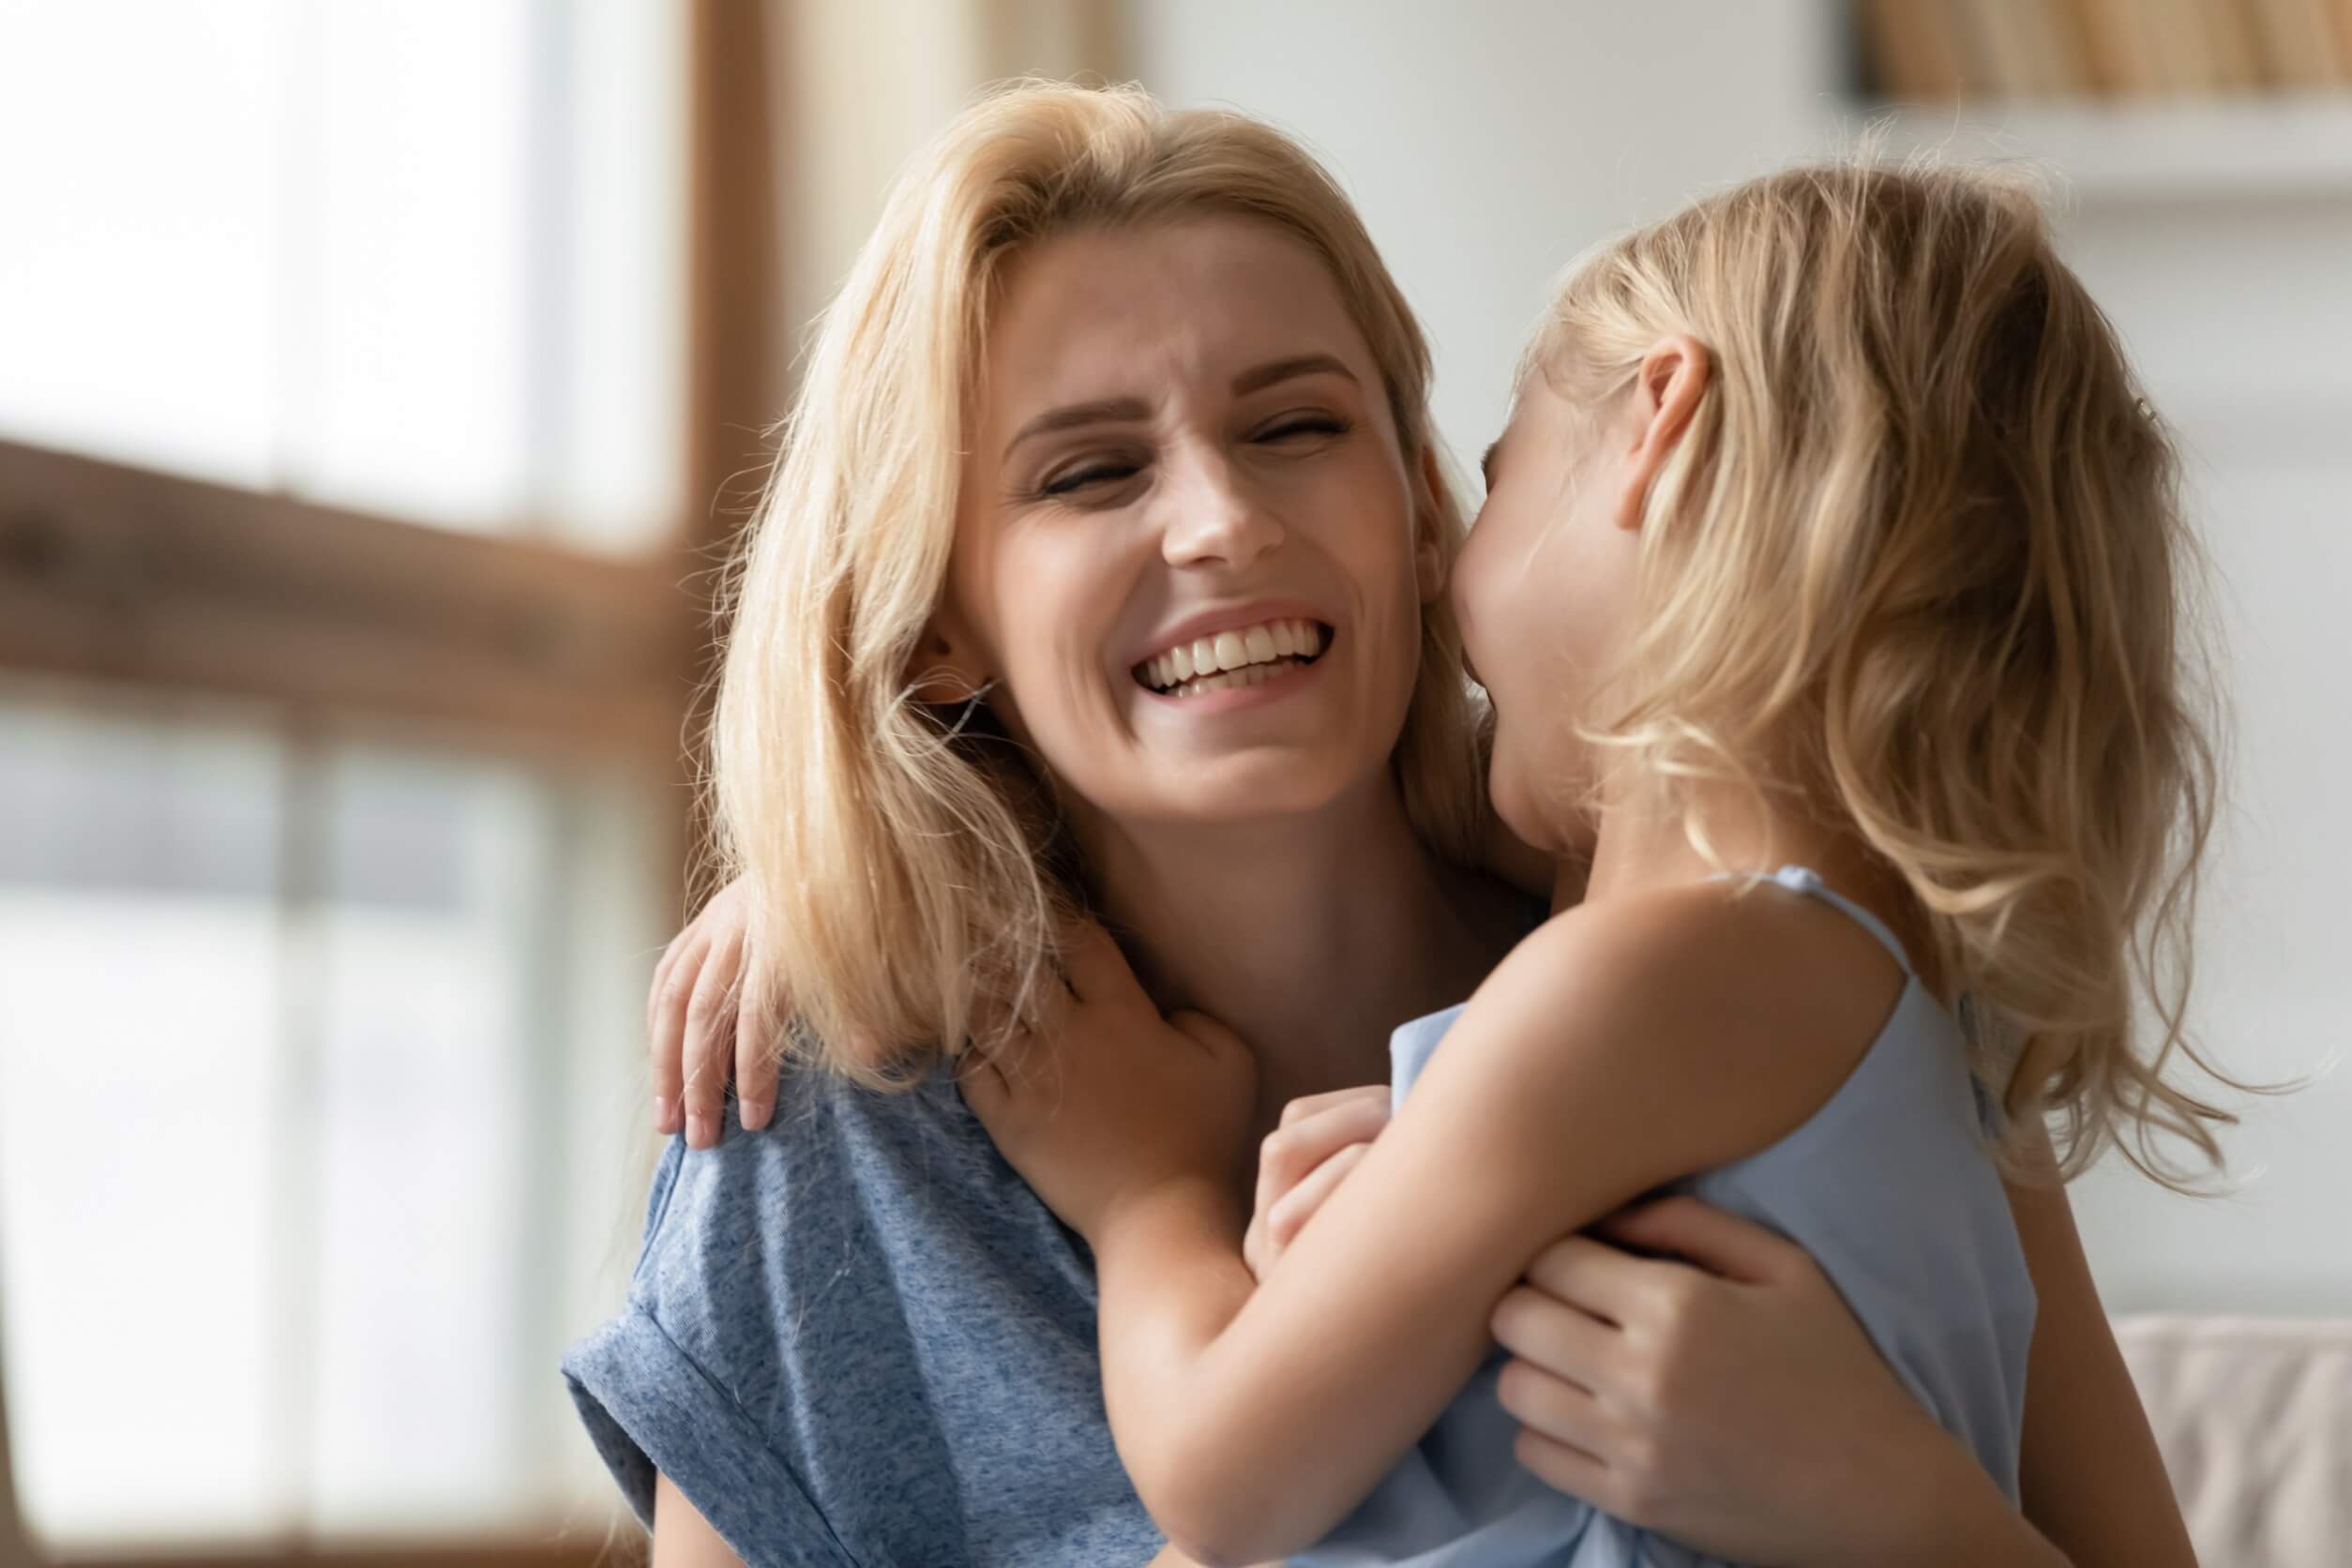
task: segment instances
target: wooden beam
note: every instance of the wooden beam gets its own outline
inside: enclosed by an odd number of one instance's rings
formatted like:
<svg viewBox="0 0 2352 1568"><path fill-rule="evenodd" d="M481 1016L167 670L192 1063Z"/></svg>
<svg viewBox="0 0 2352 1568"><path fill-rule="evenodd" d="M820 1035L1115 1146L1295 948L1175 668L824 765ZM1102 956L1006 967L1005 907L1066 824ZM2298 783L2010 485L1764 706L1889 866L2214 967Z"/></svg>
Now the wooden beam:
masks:
<svg viewBox="0 0 2352 1568"><path fill-rule="evenodd" d="M379 717L594 753L660 757L673 753L693 677L694 617L676 556L657 561L606 559L519 540L461 535L0 441L0 667L168 692L208 692L262 699L339 719Z"/></svg>
<svg viewBox="0 0 2352 1568"><path fill-rule="evenodd" d="M728 557L764 485L773 450L764 434L786 412L792 348L783 323L787 288L780 225L787 202L777 100L777 60L787 38L781 8L770 0L693 0L689 14L688 516L683 548L714 566ZM672 836L681 880L680 921L714 891L708 803L696 790L707 754L708 701L698 701L681 712L686 743L677 755ZM695 692L705 700L715 689L723 629L713 618L706 591L694 624L700 635L688 656Z"/></svg>

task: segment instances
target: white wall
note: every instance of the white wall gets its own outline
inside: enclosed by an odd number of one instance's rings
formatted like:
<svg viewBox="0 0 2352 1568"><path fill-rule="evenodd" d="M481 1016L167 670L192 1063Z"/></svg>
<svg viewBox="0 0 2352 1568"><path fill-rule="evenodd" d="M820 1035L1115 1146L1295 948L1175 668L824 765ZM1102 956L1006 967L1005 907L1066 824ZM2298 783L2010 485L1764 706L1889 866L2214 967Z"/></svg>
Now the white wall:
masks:
<svg viewBox="0 0 2352 1568"><path fill-rule="evenodd" d="M1439 420L1458 453L1472 457L1499 430L1515 351L1549 279L1576 251L1627 225L1667 213L1692 193L1831 146L1849 132L1838 7L1822 0L1661 0L1609 8L1514 0L1446 8L1400 0L1142 0L1134 44L1137 74L1171 102L1229 104L1271 118L1308 141L1349 187L1439 347ZM2069 250L2132 344L2156 401L2183 430L2222 588L2238 748L2233 801L2202 931L2198 1024L2218 1057L2243 1077L2308 1075L2343 1043L2352 1016L2352 828L2329 807L2352 774L2352 659L2340 601L2352 580L2352 152L2296 193L2224 176L2184 195L2082 188L2062 221ZM2103 1292L2118 1311L2183 1308L2352 1315L2352 1223L2337 1203L2352 1187L2352 1085L2332 1081L2254 1108L2228 1148L2243 1191L2229 1199L2178 1199L2115 1169L2095 1170L2075 1195Z"/></svg>
<svg viewBox="0 0 2352 1568"><path fill-rule="evenodd" d="M2352 641L2344 604L2352 569L2352 177L2332 192L2302 196L2141 201L2081 194L2066 226L2074 263L2119 324L2159 405L2183 431L2198 517L2216 569L2236 757L2199 947L2197 1025L2221 1062L2240 1077L2278 1081L2320 1071L2352 1033L2352 819L2340 808L2352 770ZM2113 1304L2352 1316L2352 1081L2338 1074L2287 1098L2254 1103L2227 1146L2241 1190L2230 1198L2183 1201L2110 1168L2093 1173L2077 1199L2103 1289Z"/></svg>
<svg viewBox="0 0 2352 1568"><path fill-rule="evenodd" d="M1512 2L1434 6L1405 0L1138 0L1133 64L1145 84L1172 103L1228 105L1266 117L1304 139L1346 184L1437 346L1439 422L1460 457L1472 461L1500 429L1512 363L1552 276L1579 250L1636 222L1669 214L1693 189L1746 176L1819 145L1820 105L1833 80L1829 11L1815 0L1652 0L1611 7Z"/></svg>

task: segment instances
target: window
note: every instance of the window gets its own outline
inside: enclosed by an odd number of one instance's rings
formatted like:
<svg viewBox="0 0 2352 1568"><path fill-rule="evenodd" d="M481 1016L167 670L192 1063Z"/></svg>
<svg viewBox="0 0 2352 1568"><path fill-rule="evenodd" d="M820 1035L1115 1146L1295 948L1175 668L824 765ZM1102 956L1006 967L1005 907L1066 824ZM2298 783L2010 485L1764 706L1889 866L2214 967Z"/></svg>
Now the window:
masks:
<svg viewBox="0 0 2352 1568"><path fill-rule="evenodd" d="M681 8L647 0L336 0L100 1L0 12L0 208L38 219L12 224L0 266L0 435L366 512L480 532L538 533L606 550L642 550L662 541L679 520L685 454L685 42Z"/></svg>
<svg viewBox="0 0 2352 1568"><path fill-rule="evenodd" d="M599 1500L601 1476L580 1455L552 1364L603 1302L580 1293L625 1258L637 1022L665 897L650 781L624 765L559 768L285 731L266 712L208 703L135 714L21 695L0 705L0 820L41 826L0 839L0 1270L8 1286L8 1380L25 1509L35 1528L61 1545L278 1534L492 1533L560 1520L568 1501Z"/></svg>
<svg viewBox="0 0 2352 1568"><path fill-rule="evenodd" d="M767 223L763 160L710 155L711 123L761 89L753 13L656 0L106 0L0 9L0 202L14 217L0 259L0 1343L21 1506L37 1538L68 1552L213 1548L264 1560L301 1544L572 1537L593 1557L617 1499L571 1416L554 1364L563 1346L611 1306L649 1164L638 1060L644 984L679 912L688 708L707 638L697 581L716 535L696 506L774 411L761 317L732 301L733 357L698 346L698 201ZM729 49L732 74L691 90Z"/></svg>

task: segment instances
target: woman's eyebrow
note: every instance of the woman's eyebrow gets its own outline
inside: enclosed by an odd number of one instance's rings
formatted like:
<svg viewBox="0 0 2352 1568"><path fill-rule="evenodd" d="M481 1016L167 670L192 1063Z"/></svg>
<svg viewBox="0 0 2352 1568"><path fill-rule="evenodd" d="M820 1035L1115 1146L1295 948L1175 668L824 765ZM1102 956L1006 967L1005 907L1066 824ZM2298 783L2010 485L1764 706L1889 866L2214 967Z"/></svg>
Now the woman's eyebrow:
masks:
<svg viewBox="0 0 2352 1568"><path fill-rule="evenodd" d="M1135 398L1113 398L1065 405L1045 412L1024 424L1003 448L1007 458L1018 445L1035 436L1095 424L1142 421L1150 416L1150 409L1142 400Z"/></svg>
<svg viewBox="0 0 2352 1568"><path fill-rule="evenodd" d="M1354 383L1359 379L1342 361L1328 354L1312 354L1269 362L1244 371L1236 376L1231 385L1232 396L1242 396L1299 377L1315 374L1335 374Z"/></svg>

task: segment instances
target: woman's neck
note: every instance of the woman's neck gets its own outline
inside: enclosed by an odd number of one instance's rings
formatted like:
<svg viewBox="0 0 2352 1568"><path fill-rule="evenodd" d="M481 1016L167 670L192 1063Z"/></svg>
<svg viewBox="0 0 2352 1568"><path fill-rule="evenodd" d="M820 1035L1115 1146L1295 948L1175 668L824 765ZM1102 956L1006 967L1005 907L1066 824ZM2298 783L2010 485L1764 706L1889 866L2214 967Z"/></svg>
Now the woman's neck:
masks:
<svg viewBox="0 0 2352 1568"><path fill-rule="evenodd" d="M1516 896L1484 877L1445 867L1413 833L1394 783L1384 776L1311 816L1199 827L1117 824L1099 820L1076 823L1097 889L1103 916L1121 939L1144 985L1165 1009L1196 1008L1234 1029L1258 1052L1259 1121L1268 1128L1290 1097L1386 1079L1388 1033L1400 1022L1463 1000L1518 936Z"/></svg>

